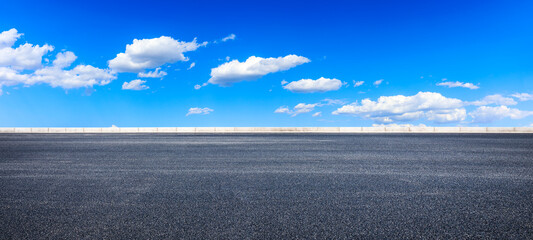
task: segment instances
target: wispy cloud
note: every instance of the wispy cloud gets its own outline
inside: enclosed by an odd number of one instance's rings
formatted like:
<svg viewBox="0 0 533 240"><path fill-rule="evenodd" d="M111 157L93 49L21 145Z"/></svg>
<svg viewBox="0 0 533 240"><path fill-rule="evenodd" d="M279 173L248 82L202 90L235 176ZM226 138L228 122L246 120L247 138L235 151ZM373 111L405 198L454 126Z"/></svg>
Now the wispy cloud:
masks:
<svg viewBox="0 0 533 240"><path fill-rule="evenodd" d="M533 100L533 94L527 93L516 93L511 95L513 96L511 97L514 97L520 100L521 101L529 101Z"/></svg>
<svg viewBox="0 0 533 240"><path fill-rule="evenodd" d="M317 112L313 114L312 117L318 117L322 115L322 112Z"/></svg>
<svg viewBox="0 0 533 240"><path fill-rule="evenodd" d="M498 106L494 107L488 106L481 106L469 114L473 118L474 122L491 122L497 120L504 119L502 118L521 119L533 115L533 111L523 111L518 109L512 108L505 106Z"/></svg>
<svg viewBox="0 0 533 240"><path fill-rule="evenodd" d="M149 89L149 87L143 84L147 82L139 79L137 79L129 82L124 82L122 86L122 89L125 90L144 90Z"/></svg>
<svg viewBox="0 0 533 240"><path fill-rule="evenodd" d="M364 81L357 81L353 80L353 85L354 87L358 87L364 84Z"/></svg>
<svg viewBox="0 0 533 240"><path fill-rule="evenodd" d="M215 110L212 109L207 107L203 108L194 107L189 109L187 114L185 115L187 116L195 114L200 114L205 115L209 114Z"/></svg>
<svg viewBox="0 0 533 240"><path fill-rule="evenodd" d="M479 89L479 86L475 85L471 83L465 83L457 81L456 82L452 82L446 81L447 82L442 82L435 84L438 86L445 86L449 88L461 87L464 88L473 89L471 90Z"/></svg>
<svg viewBox="0 0 533 240"><path fill-rule="evenodd" d="M203 83L202 85L198 84L197 83L194 87L195 90L198 90L207 85L207 83Z"/></svg>
<svg viewBox="0 0 533 240"><path fill-rule="evenodd" d="M162 78L167 75L167 72L163 71L161 71L161 68L157 68L153 71L146 72L142 72L138 73L138 77L143 78Z"/></svg>
<svg viewBox="0 0 533 240"><path fill-rule="evenodd" d="M467 104L479 106L486 105L503 105L507 106L512 105L516 105L517 103L513 98L505 97L499 94L495 94L493 95L489 95L480 100L472 102L470 102Z"/></svg>
<svg viewBox="0 0 533 240"><path fill-rule="evenodd" d="M222 39L222 42L225 42L229 40L234 40L236 39L236 35L232 33L233 34L231 34L227 36Z"/></svg>
<svg viewBox="0 0 533 240"><path fill-rule="evenodd" d="M333 105L337 105L344 104L344 101L340 100L332 99L323 99L322 101L315 103L308 104L304 103L300 103L296 105L291 109L287 106L282 106L278 108L273 112L276 113L282 113L291 115L293 117L303 113L306 113L314 111L316 107L319 107ZM313 115L315 117L319 115ZM321 115L321 112L318 114Z"/></svg>

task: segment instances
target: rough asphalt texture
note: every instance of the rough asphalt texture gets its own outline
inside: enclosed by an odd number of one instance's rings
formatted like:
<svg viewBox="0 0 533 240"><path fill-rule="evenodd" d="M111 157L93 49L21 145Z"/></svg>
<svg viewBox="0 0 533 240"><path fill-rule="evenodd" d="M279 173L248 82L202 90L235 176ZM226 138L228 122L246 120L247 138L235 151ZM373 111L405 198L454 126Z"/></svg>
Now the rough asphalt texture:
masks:
<svg viewBox="0 0 533 240"><path fill-rule="evenodd" d="M162 239L360 239L460 238L533 239L533 135L529 134L381 134L336 135L332 134L240 134L197 135L146 134L61 134L0 134L0 239Z"/></svg>

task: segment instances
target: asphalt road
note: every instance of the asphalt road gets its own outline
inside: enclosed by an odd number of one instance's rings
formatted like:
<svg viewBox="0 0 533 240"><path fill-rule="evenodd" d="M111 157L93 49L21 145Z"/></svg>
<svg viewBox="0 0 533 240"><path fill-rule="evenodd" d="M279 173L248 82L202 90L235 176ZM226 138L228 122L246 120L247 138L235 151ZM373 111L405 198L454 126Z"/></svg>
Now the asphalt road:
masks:
<svg viewBox="0 0 533 240"><path fill-rule="evenodd" d="M357 135L323 134L245 134L191 135L151 134L59 134L0 134L0 239L103 239L346 239L476 238L483 239L533 239L533 134L361 134Z"/></svg>

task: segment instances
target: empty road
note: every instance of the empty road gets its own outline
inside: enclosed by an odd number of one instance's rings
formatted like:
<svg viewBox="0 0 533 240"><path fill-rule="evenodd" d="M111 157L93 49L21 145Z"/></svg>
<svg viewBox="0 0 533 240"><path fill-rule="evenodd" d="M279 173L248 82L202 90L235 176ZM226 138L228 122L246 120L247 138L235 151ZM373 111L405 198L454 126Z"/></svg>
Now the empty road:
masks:
<svg viewBox="0 0 533 240"><path fill-rule="evenodd" d="M0 134L0 239L102 239L361 239L425 239L430 238L533 239L533 134L204 134Z"/></svg>

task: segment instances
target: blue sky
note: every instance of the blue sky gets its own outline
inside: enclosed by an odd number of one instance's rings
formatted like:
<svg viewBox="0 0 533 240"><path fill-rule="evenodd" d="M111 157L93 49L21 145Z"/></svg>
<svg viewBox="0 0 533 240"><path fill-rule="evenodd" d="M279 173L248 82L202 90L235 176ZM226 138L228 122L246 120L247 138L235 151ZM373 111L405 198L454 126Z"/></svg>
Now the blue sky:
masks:
<svg viewBox="0 0 533 240"><path fill-rule="evenodd" d="M0 127L104 127L115 125L120 127L177 126L360 126L403 124L437 126L530 126L533 121L533 2L529 1L302 1L272 1L257 3L246 1L167 1L94 1L90 2L68 1L3 1L0 17Z"/></svg>

